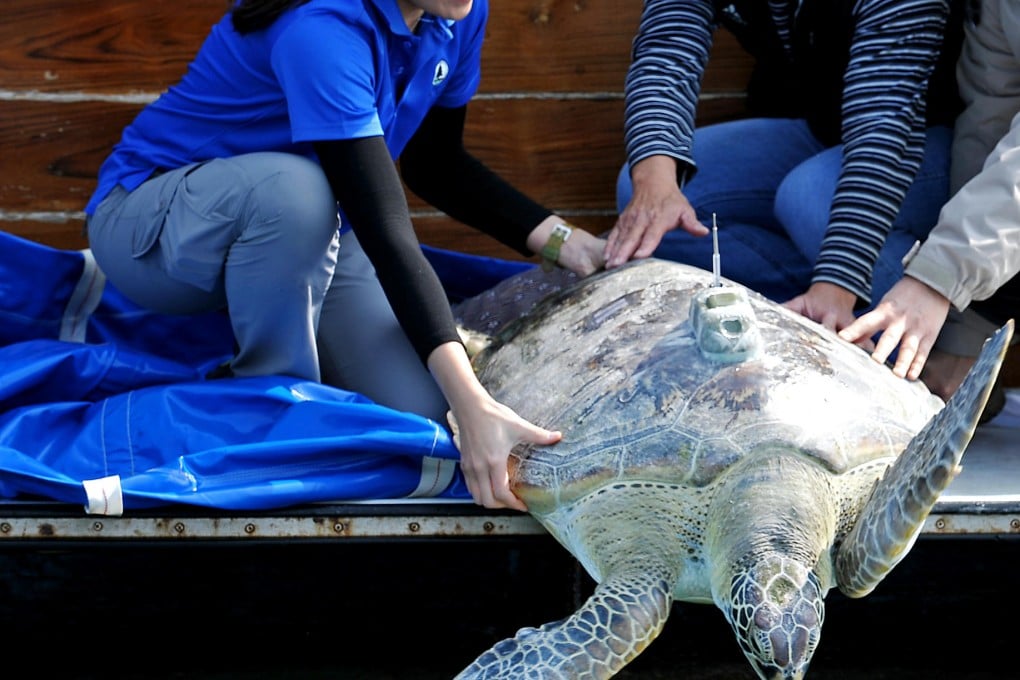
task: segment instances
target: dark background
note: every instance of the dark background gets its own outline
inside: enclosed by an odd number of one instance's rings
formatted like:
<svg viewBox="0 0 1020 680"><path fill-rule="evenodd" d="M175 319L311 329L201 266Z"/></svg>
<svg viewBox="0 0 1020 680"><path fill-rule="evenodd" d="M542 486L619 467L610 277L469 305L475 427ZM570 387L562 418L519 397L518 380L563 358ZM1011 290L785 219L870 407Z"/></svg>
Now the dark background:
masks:
<svg viewBox="0 0 1020 680"><path fill-rule="evenodd" d="M451 678L491 644L523 627L564 617L594 586L550 536L490 540L428 540L423 542L151 545L125 544L34 548L3 546L0 555L0 630L5 666L25 668L25 675L73 678L313 678L431 680ZM1020 543L1011 540L924 537L873 594L855 601L830 591L822 642L809 675L811 680L1001 679L1015 677L1016 617L1020 604L1015 574ZM685 678L755 680L720 612L712 606L677 603L663 634L617 678Z"/></svg>

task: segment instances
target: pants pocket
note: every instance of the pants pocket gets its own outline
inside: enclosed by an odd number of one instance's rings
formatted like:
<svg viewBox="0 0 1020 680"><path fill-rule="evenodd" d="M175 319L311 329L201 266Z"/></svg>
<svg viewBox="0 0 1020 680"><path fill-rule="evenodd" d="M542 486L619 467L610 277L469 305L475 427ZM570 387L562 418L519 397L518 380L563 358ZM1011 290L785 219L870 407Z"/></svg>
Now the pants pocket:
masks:
<svg viewBox="0 0 1020 680"><path fill-rule="evenodd" d="M117 219L119 233L131 233L131 256L136 259L142 258L150 252L162 233L168 208L172 199L176 183L172 182L150 180L137 187L129 196Z"/></svg>

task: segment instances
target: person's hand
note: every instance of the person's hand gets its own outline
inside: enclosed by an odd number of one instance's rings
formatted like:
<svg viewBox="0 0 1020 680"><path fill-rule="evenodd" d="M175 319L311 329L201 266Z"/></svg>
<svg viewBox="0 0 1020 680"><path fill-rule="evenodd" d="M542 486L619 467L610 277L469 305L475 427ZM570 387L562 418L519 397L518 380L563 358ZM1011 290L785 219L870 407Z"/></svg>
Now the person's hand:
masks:
<svg viewBox="0 0 1020 680"><path fill-rule="evenodd" d="M949 311L950 301L931 287L909 276L904 276L885 295L874 309L862 315L838 333L841 337L870 351L872 359L883 364L894 350L898 349L893 374L913 380L919 378ZM881 331L877 344L871 340L872 335Z"/></svg>
<svg viewBox="0 0 1020 680"><path fill-rule="evenodd" d="M480 383L474 373L463 346L455 342L447 342L437 347L429 356L428 365L450 406L448 417L454 436L454 442L461 454L461 466L468 489L477 504L490 508L510 508L526 511L527 507L509 488L508 461L511 449L519 443L550 445L560 441L562 433L539 427L522 418L511 409L495 400Z"/></svg>
<svg viewBox="0 0 1020 680"><path fill-rule="evenodd" d="M580 228L574 227L571 236L562 246L558 264L582 277L587 276L605 267L605 253L606 240L598 237Z"/></svg>
<svg viewBox="0 0 1020 680"><path fill-rule="evenodd" d="M819 282L811 285L807 292L784 303L783 306L804 316L816 322L833 331L838 331L850 325L855 319L853 311L857 298L855 294L835 284L824 282Z"/></svg>
<svg viewBox="0 0 1020 680"><path fill-rule="evenodd" d="M570 225L572 232L560 248L556 264L582 277L587 276L605 267L605 239L597 237L584 229L570 223L556 215L551 215L545 219L530 232L527 238L527 245L534 253L540 253L548 241L555 226L562 223Z"/></svg>
<svg viewBox="0 0 1020 680"><path fill-rule="evenodd" d="M607 268L618 267L633 258L644 258L652 255L666 232L679 227L696 236L703 236L709 233L709 229L698 221L695 211L680 190L676 178L676 159L664 156L652 156L636 164L632 170L633 195L608 236L605 254Z"/></svg>
<svg viewBox="0 0 1020 680"><path fill-rule="evenodd" d="M562 433L541 428L521 418L511 409L487 396L457 411L451 410L447 416L454 435L454 442L461 454L460 464L470 493L477 504L490 508L511 508L527 512L527 506L509 489L508 458L511 449L519 442L550 446L560 440Z"/></svg>

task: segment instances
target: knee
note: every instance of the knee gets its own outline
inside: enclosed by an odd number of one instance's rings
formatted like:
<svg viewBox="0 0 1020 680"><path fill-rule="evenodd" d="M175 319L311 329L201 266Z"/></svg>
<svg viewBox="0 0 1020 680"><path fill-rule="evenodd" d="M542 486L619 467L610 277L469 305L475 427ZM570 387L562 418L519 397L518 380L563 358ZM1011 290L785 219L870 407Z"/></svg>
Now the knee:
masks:
<svg viewBox="0 0 1020 680"><path fill-rule="evenodd" d="M319 242L329 242L338 226L337 205L331 188L321 167L311 160L291 154L275 154L276 170L266 178L264 187L252 193L257 196L258 208L265 218L278 219L294 233L304 234Z"/></svg>
<svg viewBox="0 0 1020 680"><path fill-rule="evenodd" d="M616 205L618 213L623 211L630 201L633 191L630 175L630 164L624 163L618 175L616 186Z"/></svg>
<svg viewBox="0 0 1020 680"><path fill-rule="evenodd" d="M792 236L802 233L816 233L825 230L828 223L835 187L824 178L808 171L795 169L784 178L777 188L774 204L774 217L786 230Z"/></svg>

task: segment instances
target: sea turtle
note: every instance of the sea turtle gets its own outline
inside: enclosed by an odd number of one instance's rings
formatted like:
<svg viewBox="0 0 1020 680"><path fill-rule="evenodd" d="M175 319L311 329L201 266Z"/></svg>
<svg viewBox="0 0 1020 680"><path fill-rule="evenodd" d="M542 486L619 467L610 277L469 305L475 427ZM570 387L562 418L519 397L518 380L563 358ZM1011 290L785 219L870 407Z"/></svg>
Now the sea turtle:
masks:
<svg viewBox="0 0 1020 680"><path fill-rule="evenodd" d="M820 639L826 594L834 586L850 597L864 597L907 555L936 499L955 476L1012 334L1012 320L991 339L964 384L946 406L919 383L900 379L860 349L813 322L711 272L668 261L645 259L571 283L504 327L473 359L478 376L491 393L530 421L563 431L563 440L553 446L517 448L510 457L510 483L531 513L580 563L597 584L591 597L567 619L521 630L483 653L456 677L460 680L503 678L610 678L636 657L661 632L675 600L716 604L758 676L767 680L803 678Z"/></svg>

